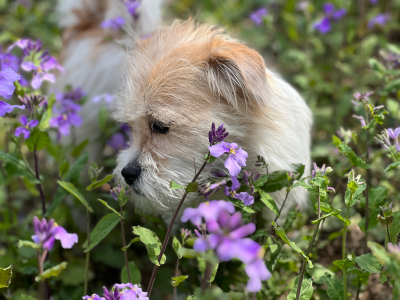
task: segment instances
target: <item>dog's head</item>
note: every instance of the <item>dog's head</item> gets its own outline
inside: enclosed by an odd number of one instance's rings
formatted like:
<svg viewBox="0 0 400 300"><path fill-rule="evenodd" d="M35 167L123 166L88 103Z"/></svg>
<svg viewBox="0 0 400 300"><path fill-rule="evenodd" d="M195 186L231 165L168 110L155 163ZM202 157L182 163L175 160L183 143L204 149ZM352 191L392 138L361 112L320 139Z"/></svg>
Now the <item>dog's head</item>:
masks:
<svg viewBox="0 0 400 300"><path fill-rule="evenodd" d="M260 152L268 138L265 134L269 131L275 135L282 134L280 112L284 101L275 101L280 96L273 93L275 78L267 74L262 57L254 50L222 34L220 30L205 25L197 26L189 21L185 23L175 22L172 26L161 29L150 38L139 43L134 52L130 53L128 68L117 103L116 120L130 125L132 132L132 140L129 148L120 152L116 172L118 181L132 186L137 195L134 196L137 208L150 212L159 212L175 208L183 191L169 189L171 179L180 184L188 184L195 174L194 163L198 169L202 165L204 156L208 149L208 132L213 121L216 125L225 124L229 133L228 142L236 142L249 153L249 158L265 153ZM212 164L208 165L199 180L204 182L210 172L224 170L222 159Z"/></svg>

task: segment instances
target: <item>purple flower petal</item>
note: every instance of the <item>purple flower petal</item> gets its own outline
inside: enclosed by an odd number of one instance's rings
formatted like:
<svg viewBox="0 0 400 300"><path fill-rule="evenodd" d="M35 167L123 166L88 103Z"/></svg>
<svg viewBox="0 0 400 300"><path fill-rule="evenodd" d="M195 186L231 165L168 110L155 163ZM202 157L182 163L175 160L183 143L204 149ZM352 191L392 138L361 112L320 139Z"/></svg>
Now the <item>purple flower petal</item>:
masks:
<svg viewBox="0 0 400 300"><path fill-rule="evenodd" d="M21 68L26 71L29 72L38 70L38 68L33 62L29 61L26 61L21 64Z"/></svg>
<svg viewBox="0 0 400 300"><path fill-rule="evenodd" d="M249 223L249 224L244 225L233 231L229 234L229 237L236 240L236 239L240 239L245 237L255 232L256 227L255 226L253 223Z"/></svg>
<svg viewBox="0 0 400 300"><path fill-rule="evenodd" d="M20 105L22 106L16 105L11 105L5 102L1 101L0 102L0 117L4 117L6 113L10 113L12 112L14 108L25 109L25 105Z"/></svg>
<svg viewBox="0 0 400 300"><path fill-rule="evenodd" d="M237 178L233 176L231 176L232 185L231 190L236 191L240 188L241 185Z"/></svg>
<svg viewBox="0 0 400 300"><path fill-rule="evenodd" d="M10 68L7 68L2 71L0 71L0 92L3 92L7 95L11 95L14 93L15 87L13 83L14 82L20 79L20 75L18 75L15 71Z"/></svg>
<svg viewBox="0 0 400 300"><path fill-rule="evenodd" d="M73 245L78 242L78 238L77 234L69 234L63 227L59 226L57 226L54 233L54 237L55 239L60 240L61 244L64 249L68 249L72 248Z"/></svg>
<svg viewBox="0 0 400 300"><path fill-rule="evenodd" d="M334 12L334 8L335 8L333 4L331 3L325 3L323 6L324 12L329 15L333 13Z"/></svg>
<svg viewBox="0 0 400 300"><path fill-rule="evenodd" d="M238 163L235 156L233 155L229 155L229 156L225 161L224 165L228 170L231 176L235 176L235 177L240 173L241 169L241 168Z"/></svg>
<svg viewBox="0 0 400 300"><path fill-rule="evenodd" d="M330 21L329 18L326 17L324 18L318 22L314 23L313 27L315 31L316 30L320 31L320 33L324 34L328 33L331 29Z"/></svg>
<svg viewBox="0 0 400 300"><path fill-rule="evenodd" d="M193 245L193 249L196 251L200 252L204 252L210 249L210 247L208 239L206 236L203 236L197 239L196 240Z"/></svg>
<svg viewBox="0 0 400 300"><path fill-rule="evenodd" d="M254 202L254 197L250 195L246 192L242 192L240 193L235 195L235 198L243 201L244 205L247 206L252 205Z"/></svg>
<svg viewBox="0 0 400 300"><path fill-rule="evenodd" d="M32 120L28 123L28 125L31 129L32 128L36 127L39 123L39 121L35 119L34 119Z"/></svg>
<svg viewBox="0 0 400 300"><path fill-rule="evenodd" d="M43 78L40 73L38 73L34 75L32 80L31 85L34 89L36 89L40 88L41 84L42 84Z"/></svg>
<svg viewBox="0 0 400 300"><path fill-rule="evenodd" d="M347 10L343 8L341 9L340 9L334 12L333 17L334 20L340 20L345 14L346 16Z"/></svg>
<svg viewBox="0 0 400 300"><path fill-rule="evenodd" d="M219 157L226 153L229 153L229 148L224 145L228 143L223 142L222 143L209 147L210 154L215 157Z"/></svg>
<svg viewBox="0 0 400 300"><path fill-rule="evenodd" d="M25 127L28 123L28 120L26 116L21 116L20 121Z"/></svg>

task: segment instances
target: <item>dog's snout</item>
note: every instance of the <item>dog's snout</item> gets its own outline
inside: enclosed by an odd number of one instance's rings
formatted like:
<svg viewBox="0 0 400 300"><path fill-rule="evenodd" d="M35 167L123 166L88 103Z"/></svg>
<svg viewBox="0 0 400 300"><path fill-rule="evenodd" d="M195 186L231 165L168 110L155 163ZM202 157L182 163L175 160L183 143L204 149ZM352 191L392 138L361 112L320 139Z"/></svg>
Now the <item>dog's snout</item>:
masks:
<svg viewBox="0 0 400 300"><path fill-rule="evenodd" d="M129 185L132 185L139 177L141 172L141 168L139 164L135 163L131 163L127 165L122 169L121 174L124 178L125 182Z"/></svg>

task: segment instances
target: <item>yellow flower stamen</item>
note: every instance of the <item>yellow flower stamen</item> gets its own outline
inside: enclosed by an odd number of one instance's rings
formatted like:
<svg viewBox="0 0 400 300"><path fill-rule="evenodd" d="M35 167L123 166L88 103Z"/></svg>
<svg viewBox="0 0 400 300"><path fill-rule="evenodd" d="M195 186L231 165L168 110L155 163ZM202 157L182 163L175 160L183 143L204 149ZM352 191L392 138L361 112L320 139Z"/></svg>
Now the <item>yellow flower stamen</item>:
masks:
<svg viewBox="0 0 400 300"><path fill-rule="evenodd" d="M236 150L233 148L232 148L228 151L232 154L236 154Z"/></svg>
<svg viewBox="0 0 400 300"><path fill-rule="evenodd" d="M265 249L264 248L260 248L260 249L257 254L257 256L259 259L263 259L265 254Z"/></svg>

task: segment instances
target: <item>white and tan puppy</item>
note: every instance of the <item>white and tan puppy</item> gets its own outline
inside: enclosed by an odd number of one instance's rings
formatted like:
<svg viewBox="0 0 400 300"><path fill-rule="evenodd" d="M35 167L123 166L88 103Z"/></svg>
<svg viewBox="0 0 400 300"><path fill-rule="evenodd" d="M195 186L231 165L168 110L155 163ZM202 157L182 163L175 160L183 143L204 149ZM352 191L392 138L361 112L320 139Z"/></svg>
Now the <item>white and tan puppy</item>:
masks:
<svg viewBox="0 0 400 300"><path fill-rule="evenodd" d="M247 163L249 169L253 169L257 154L264 157L271 171L280 170L291 170L291 163L304 163L308 171L310 167L310 131L312 123L311 112L299 94L289 85L266 68L263 58L254 50L227 36L219 29L204 25L197 25L190 21L184 22L174 22L172 26L159 29L150 38L138 42L136 48L127 55L127 67L116 105L115 119L131 127L133 140L129 148L120 152L115 172L118 183L131 185L136 193L133 197L136 208L148 213L167 213L175 209L183 190L170 190L169 185L171 180L186 185L194 176L193 156L196 160L197 169L203 163L202 159L208 150L208 132L213 121L216 125L225 124L229 135L226 141L236 143L250 154ZM200 183L204 183L211 172L226 170L223 165L224 159L218 159L212 164L208 164L199 178ZM299 204L306 199L306 190L295 189L291 196ZM197 197L192 192L187 204ZM275 193L278 203L282 193Z"/></svg>

